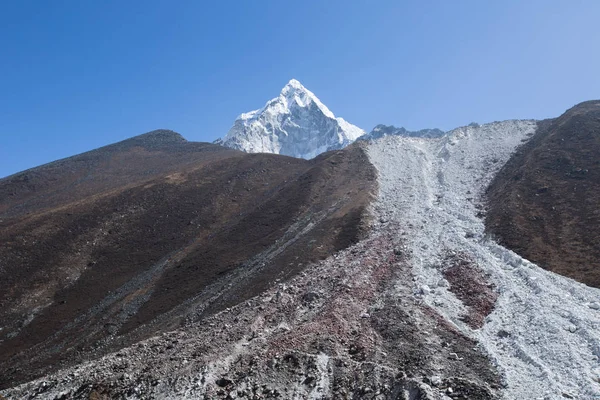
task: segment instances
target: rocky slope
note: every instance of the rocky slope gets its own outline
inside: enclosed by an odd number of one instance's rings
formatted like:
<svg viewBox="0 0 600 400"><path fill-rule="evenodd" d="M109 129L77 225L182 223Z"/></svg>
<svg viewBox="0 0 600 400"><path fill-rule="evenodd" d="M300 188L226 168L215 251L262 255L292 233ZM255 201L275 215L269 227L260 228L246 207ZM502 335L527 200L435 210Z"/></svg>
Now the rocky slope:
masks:
<svg viewBox="0 0 600 400"><path fill-rule="evenodd" d="M486 233L483 219L485 189L492 178L518 147L533 136L537 128L536 121L508 121L460 128L437 140L390 137L372 143L369 149L370 158L379 170L380 193L377 208L382 221L399 221L406 230L414 283L413 291L423 295L423 300L461 332L477 341L482 351L489 356L503 378L502 397L508 399L526 398L559 399L569 398L592 399L600 396L600 372L597 368L600 318L598 300L600 294L598 290L544 270L494 242Z"/></svg>
<svg viewBox="0 0 600 400"><path fill-rule="evenodd" d="M476 350L476 342L449 325L412 291L412 275L402 238L397 235L398 226L390 224L369 238L306 270L299 276L285 283L281 282L260 296L224 311L204 321L149 340L96 361L87 363L3 393L10 398L43 398L106 399L121 398L244 399L447 399L446 393L458 398L491 399L501 385L500 378L486 357Z"/></svg>
<svg viewBox="0 0 600 400"><path fill-rule="evenodd" d="M216 142L225 146L251 153L272 153L286 155L301 158L310 159L324 152L343 148L364 134L363 130L334 115L316 96L293 78L282 90L279 96L267 102L263 108L240 115L226 136Z"/></svg>
<svg viewBox="0 0 600 400"><path fill-rule="evenodd" d="M547 269L573 278L592 286L600 287L600 101L590 101L575 106L557 119L540 122L535 136L516 153L494 180L488 191L489 209L486 220L490 232L498 238L499 242L528 259Z"/></svg>
<svg viewBox="0 0 600 400"><path fill-rule="evenodd" d="M410 131L402 127L399 128L391 125L387 126L382 124L378 124L370 133L364 135L359 138L361 140L372 140L381 138L387 136L419 137L426 138L437 138L442 136L446 133L439 129L424 129L416 131Z"/></svg>
<svg viewBox="0 0 600 400"><path fill-rule="evenodd" d="M369 190L376 190L377 196L367 209L370 217L358 220L369 225L363 236L356 234L357 219L313 229L321 233L299 244L291 258L271 264L276 271L290 269L306 251L326 250L297 267L297 274L269 275L269 279L251 280L251 285L265 284L243 298L228 297L215 312L205 312L204 298L187 304L187 318L176 328L162 327L156 335L96 359L99 354L85 354L82 363L0 392L7 398L78 399L146 398L279 399L592 399L600 397L599 345L600 341L600 290L545 270L494 241L485 226L486 189L521 146L542 135L546 126L530 119L461 127L435 139L390 135L374 140L356 143L342 151L322 155L309 163L331 173L331 179L341 173L348 179L319 201L323 211L330 200L344 194L354 173L362 177L345 208L338 210L337 219L349 214L355 197L369 202ZM326 239L350 226L351 239L334 248ZM312 187L309 204L332 185L321 178ZM290 201L306 187L298 186L283 200ZM271 254L278 252L287 241L274 241ZM233 293L240 281L234 278L229 294ZM569 148L573 155L590 149ZM376 170L376 185L368 186Z"/></svg>
<svg viewBox="0 0 600 400"><path fill-rule="evenodd" d="M107 193L114 189L132 185L178 169L197 161L200 154L207 160L220 158L230 153L221 147L206 143L188 143L180 134L167 130L156 130L130 139L71 157L53 162L0 179L0 219L17 216L63 205L83 198L101 193Z"/></svg>
<svg viewBox="0 0 600 400"><path fill-rule="evenodd" d="M326 154L310 161L275 155L251 155L209 144L189 143L173 132L156 132L24 172L0 181L2 212L0 228L0 387L7 387L76 362L94 358L160 332L176 328L186 320L201 319L268 289L275 279L288 279L310 263L323 258L358 240L362 229L364 210L374 190L374 172L360 146Z"/></svg>

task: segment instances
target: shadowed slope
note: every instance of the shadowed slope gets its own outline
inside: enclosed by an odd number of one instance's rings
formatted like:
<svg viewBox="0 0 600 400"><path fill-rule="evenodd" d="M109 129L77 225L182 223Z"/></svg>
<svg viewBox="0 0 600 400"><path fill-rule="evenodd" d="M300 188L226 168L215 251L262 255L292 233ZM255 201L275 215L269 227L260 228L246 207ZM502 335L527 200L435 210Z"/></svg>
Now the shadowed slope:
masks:
<svg viewBox="0 0 600 400"><path fill-rule="evenodd" d="M486 218L488 230L495 235L502 244L544 268L578 280L592 286L600 288L600 101L588 101L573 107L559 118L540 122L535 136L517 152L496 177L488 189L489 211Z"/></svg>
<svg viewBox="0 0 600 400"><path fill-rule="evenodd" d="M202 160L209 160L232 154L231 150L208 143L187 142L179 133L167 130L156 130L120 142L14 174L0 180L0 219L65 205L83 198L101 194L110 190L141 182L179 168L189 163L198 162L202 153Z"/></svg>
<svg viewBox="0 0 600 400"><path fill-rule="evenodd" d="M246 154L205 143L190 143L174 132L159 131L0 179L0 279L0 387L7 387L72 363L96 357L189 320L197 320L260 292L275 280L289 278L307 265L358 240L363 213L373 191L374 171L360 146L325 154L311 161L266 154Z"/></svg>

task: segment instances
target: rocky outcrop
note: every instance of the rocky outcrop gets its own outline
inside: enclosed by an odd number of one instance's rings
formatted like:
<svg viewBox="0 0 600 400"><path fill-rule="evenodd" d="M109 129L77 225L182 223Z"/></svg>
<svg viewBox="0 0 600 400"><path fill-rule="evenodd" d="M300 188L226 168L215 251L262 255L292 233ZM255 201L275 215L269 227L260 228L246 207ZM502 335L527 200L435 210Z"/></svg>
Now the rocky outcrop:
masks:
<svg viewBox="0 0 600 400"><path fill-rule="evenodd" d="M381 124L375 127L370 133L364 135L359 138L361 140L373 140L387 136L419 137L426 138L438 138L444 135L445 132L439 129L424 129L416 131L410 131L402 127L399 128L391 125L388 126Z"/></svg>

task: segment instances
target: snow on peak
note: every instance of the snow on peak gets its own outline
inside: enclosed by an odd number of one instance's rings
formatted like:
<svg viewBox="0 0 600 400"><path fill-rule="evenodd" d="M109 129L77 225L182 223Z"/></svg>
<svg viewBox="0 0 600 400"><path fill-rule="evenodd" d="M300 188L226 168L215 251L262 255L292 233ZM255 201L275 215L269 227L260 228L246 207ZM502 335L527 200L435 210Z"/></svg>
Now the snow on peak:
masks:
<svg viewBox="0 0 600 400"><path fill-rule="evenodd" d="M334 115L312 92L307 89L296 79L291 79L282 89L279 96L267 102L263 108L242 114L237 118L232 127L222 141L217 141L225 146L253 153L263 152L280 154L309 159L323 152L342 148L351 143L365 133L363 130Z"/></svg>
<svg viewBox="0 0 600 400"><path fill-rule="evenodd" d="M297 80L293 78L286 84L286 85L282 90L282 92L287 90L300 89L306 90L306 88Z"/></svg>
<svg viewBox="0 0 600 400"><path fill-rule="evenodd" d="M306 107L313 103L320 109L323 114L330 118L335 118L334 114L310 91L303 86L297 79L291 79L286 86L282 89L280 96L284 100L289 104L295 104L301 107Z"/></svg>

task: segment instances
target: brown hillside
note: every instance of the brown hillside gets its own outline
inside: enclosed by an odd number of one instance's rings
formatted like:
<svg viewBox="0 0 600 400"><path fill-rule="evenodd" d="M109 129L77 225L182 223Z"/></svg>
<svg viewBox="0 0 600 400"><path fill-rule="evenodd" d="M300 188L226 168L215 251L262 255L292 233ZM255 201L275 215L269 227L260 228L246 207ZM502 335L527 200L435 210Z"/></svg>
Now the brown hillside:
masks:
<svg viewBox="0 0 600 400"><path fill-rule="evenodd" d="M358 240L365 210L374 189L375 173L360 145L324 154L310 161L269 154L247 154L204 143L190 143L172 131L156 131L126 141L16 174L0 181L0 381L0 388L5 388L67 365L102 355L188 321L196 321L259 293L277 280L285 280L302 270L306 265Z"/></svg>
<svg viewBox="0 0 600 400"><path fill-rule="evenodd" d="M578 280L592 286L600 287L600 101L588 101L573 107L559 118L540 122L535 136L519 150L495 178L488 190L489 210L486 219L487 228L504 245L546 269Z"/></svg>
<svg viewBox="0 0 600 400"><path fill-rule="evenodd" d="M167 130L156 130L127 140L21 172L0 180L0 218L35 212L48 208L63 206L71 202L151 179L169 171L174 171L190 163L194 163L231 155L234 151L213 144L188 142L180 134Z"/></svg>

